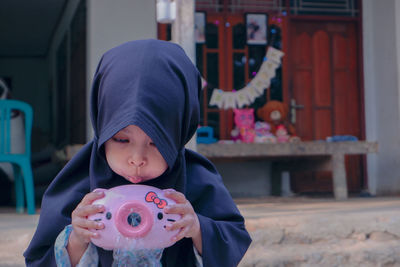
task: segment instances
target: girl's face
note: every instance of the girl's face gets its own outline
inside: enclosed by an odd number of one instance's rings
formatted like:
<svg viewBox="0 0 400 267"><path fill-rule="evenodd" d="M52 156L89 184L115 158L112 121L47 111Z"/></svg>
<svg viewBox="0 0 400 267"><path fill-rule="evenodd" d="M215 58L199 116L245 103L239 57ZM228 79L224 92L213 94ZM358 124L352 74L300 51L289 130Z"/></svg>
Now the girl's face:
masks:
<svg viewBox="0 0 400 267"><path fill-rule="evenodd" d="M159 176L165 172L168 166L164 159L149 136L138 127L133 125L129 125L116 134L105 143L105 152L107 161L111 169L116 173L133 183L138 183L153 179Z"/></svg>

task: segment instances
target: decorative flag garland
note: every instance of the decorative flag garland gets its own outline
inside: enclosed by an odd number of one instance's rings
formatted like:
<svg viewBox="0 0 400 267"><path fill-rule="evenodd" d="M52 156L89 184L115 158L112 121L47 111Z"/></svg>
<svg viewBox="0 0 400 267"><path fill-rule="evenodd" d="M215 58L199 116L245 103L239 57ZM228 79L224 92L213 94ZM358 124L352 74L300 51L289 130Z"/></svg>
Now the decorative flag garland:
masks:
<svg viewBox="0 0 400 267"><path fill-rule="evenodd" d="M243 88L236 91L224 91L221 89L214 89L210 100L209 105L213 106L214 105L222 109L237 108L241 108L244 106L252 104L256 98L263 94L265 89L270 87L271 79L275 77L276 73L276 69L281 65L281 59L284 54L283 52L270 46L267 51L266 58L262 64L256 76L252 79L250 83Z"/></svg>

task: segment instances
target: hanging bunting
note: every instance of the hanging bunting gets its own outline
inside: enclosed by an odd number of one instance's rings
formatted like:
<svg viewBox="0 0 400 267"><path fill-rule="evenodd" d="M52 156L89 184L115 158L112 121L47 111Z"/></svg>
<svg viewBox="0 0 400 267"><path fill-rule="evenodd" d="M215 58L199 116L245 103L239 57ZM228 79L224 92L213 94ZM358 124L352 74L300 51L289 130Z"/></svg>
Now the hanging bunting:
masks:
<svg viewBox="0 0 400 267"><path fill-rule="evenodd" d="M267 56L268 60L272 61L278 64L282 63L281 62L281 58L283 57L284 53L281 51L273 47L269 47L267 53L266 58Z"/></svg>
<svg viewBox="0 0 400 267"><path fill-rule="evenodd" d="M236 93L234 92L223 92L223 108L225 109L234 108L237 106L236 95L235 97Z"/></svg>
<svg viewBox="0 0 400 267"><path fill-rule="evenodd" d="M223 90L219 89L214 89L211 97L209 105L213 106L214 105L218 107L218 108L222 108L223 101L223 97L224 93Z"/></svg>
<svg viewBox="0 0 400 267"><path fill-rule="evenodd" d="M252 86L248 86L250 87L247 87L245 91L248 97L251 102L252 104L256 98L261 95L258 90L257 90Z"/></svg>
<svg viewBox="0 0 400 267"><path fill-rule="evenodd" d="M270 87L271 81L276 75L276 70L281 64L281 60L284 54L283 52L273 47L269 47L266 54L264 61L260 67L258 72L248 85L243 88L233 92L229 91L224 91L218 88L214 89L210 100L209 105L214 106L225 109L234 108L241 108L245 106L253 103L255 99L263 94L265 89Z"/></svg>
<svg viewBox="0 0 400 267"><path fill-rule="evenodd" d="M246 93L246 88L241 90L240 90L236 92L237 106L239 108L241 108L245 106L250 104L251 102Z"/></svg>

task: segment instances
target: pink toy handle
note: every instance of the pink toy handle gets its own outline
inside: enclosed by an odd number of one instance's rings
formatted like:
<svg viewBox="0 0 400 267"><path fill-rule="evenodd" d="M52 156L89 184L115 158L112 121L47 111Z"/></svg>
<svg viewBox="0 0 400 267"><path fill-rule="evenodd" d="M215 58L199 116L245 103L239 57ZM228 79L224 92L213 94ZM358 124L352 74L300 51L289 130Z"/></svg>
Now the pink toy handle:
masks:
<svg viewBox="0 0 400 267"><path fill-rule="evenodd" d="M97 188L93 190L94 193L99 192L104 192L108 190L106 189L101 188Z"/></svg>

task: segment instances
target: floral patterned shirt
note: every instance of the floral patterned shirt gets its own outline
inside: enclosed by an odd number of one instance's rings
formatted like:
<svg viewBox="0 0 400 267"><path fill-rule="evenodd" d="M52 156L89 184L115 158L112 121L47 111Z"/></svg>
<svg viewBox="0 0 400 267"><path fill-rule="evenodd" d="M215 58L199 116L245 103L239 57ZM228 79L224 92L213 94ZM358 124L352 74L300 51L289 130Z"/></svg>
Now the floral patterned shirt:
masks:
<svg viewBox="0 0 400 267"><path fill-rule="evenodd" d="M113 255L114 257L114 261L113 266L130 266L134 265L141 266L147 266L152 267L161 266L160 260L162 255L162 248L157 250L147 251L137 251L134 253L127 251L114 251ZM66 248L68 244L68 240L71 233L73 229L71 225L67 225L64 229L58 236L56 240L54 248L55 254L56 263L58 267L71 267L71 265L68 252ZM97 267L99 262L99 258L95 244L89 243L88 247L84 253L76 267ZM193 246L194 251L196 259L196 267L203 267L202 258L197 251L197 249ZM150 253L151 257L146 256ZM149 258L153 259L149 261Z"/></svg>

